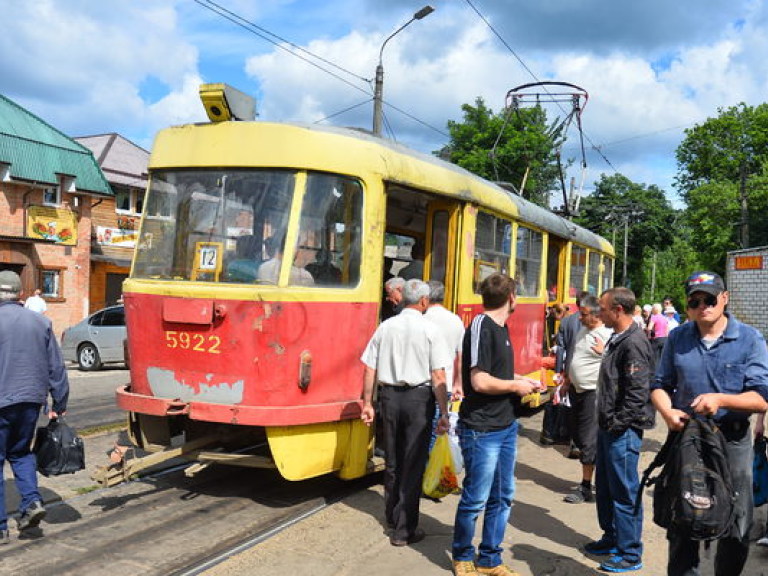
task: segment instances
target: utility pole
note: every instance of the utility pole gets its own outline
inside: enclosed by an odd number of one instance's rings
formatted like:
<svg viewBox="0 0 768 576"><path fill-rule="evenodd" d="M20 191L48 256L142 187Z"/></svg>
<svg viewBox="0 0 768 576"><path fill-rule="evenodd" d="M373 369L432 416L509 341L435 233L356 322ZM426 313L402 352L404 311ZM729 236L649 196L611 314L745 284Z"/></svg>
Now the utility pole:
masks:
<svg viewBox="0 0 768 576"><path fill-rule="evenodd" d="M629 215L625 213L624 218L624 237L623 260L622 282L622 286L627 286L627 267L628 245L628 231Z"/></svg>
<svg viewBox="0 0 768 576"><path fill-rule="evenodd" d="M741 214L740 229L740 234L741 248L749 248L749 217L747 191L747 175L746 164L743 160L740 166L740 210Z"/></svg>
<svg viewBox="0 0 768 576"><path fill-rule="evenodd" d="M380 50L378 63L375 74L373 124L373 133L376 137L381 135L381 131L383 111L383 80L384 76L383 63L383 52L386 45L393 37L415 20L420 20L433 12L434 8L428 5L415 13L413 17L387 37L382 44Z"/></svg>

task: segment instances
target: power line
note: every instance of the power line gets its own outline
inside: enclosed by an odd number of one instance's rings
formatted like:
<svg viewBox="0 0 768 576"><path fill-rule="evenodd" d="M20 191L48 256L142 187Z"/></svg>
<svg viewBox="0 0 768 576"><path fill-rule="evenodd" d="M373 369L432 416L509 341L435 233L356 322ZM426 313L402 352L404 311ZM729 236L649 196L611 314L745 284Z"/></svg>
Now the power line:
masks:
<svg viewBox="0 0 768 576"><path fill-rule="evenodd" d="M367 91L335 73L325 68L308 58L296 52L300 51L364 82L368 83L371 81L339 66L267 30L210 0L193 0L199 5L215 13L255 35L324 72L334 77L357 90L368 95ZM289 50L284 44L288 44L297 51Z"/></svg>
<svg viewBox="0 0 768 576"><path fill-rule="evenodd" d="M362 102L355 104L337 112L320 119L314 122L314 124L318 124L325 121L345 113L362 106L370 103L373 99L369 99Z"/></svg>
<svg viewBox="0 0 768 576"><path fill-rule="evenodd" d="M298 53L301 52L310 56L349 75L370 85L372 81L348 70L286 39L279 36L225 8L212 0L193 0L199 5L211 11L272 44L278 48L302 60L350 86L355 89L368 95L372 95L373 90L367 91ZM451 137L441 130L385 101L383 103L407 117L445 137ZM336 116L360 106L370 101L369 100L328 116L316 122L320 122ZM394 134L390 125L389 132L394 140ZM285 44L289 45L293 50L288 49Z"/></svg>

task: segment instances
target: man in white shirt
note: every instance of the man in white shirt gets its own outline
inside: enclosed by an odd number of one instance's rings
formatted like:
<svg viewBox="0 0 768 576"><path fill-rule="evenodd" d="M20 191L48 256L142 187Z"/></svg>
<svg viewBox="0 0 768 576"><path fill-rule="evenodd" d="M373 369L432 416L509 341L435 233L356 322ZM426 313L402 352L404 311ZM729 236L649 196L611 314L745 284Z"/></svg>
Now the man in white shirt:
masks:
<svg viewBox="0 0 768 576"><path fill-rule="evenodd" d="M269 259L261 264L257 272L257 280L273 284L278 284L280 270L282 263L284 244L284 239L280 239L275 236L271 236L264 241L264 245ZM314 280L311 274L306 270L292 264L290 271L289 284L309 286L314 285Z"/></svg>
<svg viewBox="0 0 768 576"><path fill-rule="evenodd" d="M45 300L41 297L41 289L36 289L33 296L31 296L24 302L24 307L38 313L43 314L47 311L47 304Z"/></svg>
<svg viewBox="0 0 768 576"><path fill-rule="evenodd" d="M421 541L425 534L418 527L422 477L427 463L429 437L436 399L440 410L437 433L443 434L449 427L445 381L445 368L453 362L437 329L423 317L429 303L429 286L422 281L414 279L406 282L403 291L404 309L397 315L381 323L368 344L361 358L365 365L362 419L369 427L377 415L372 404L374 388L378 382L379 394L379 416L383 423L386 459L384 480L386 521L391 528L390 543L394 546L403 546Z"/></svg>
<svg viewBox="0 0 768 576"><path fill-rule="evenodd" d="M464 325L459 316L444 307L445 289L442 283L431 279L428 283L430 289L429 298L429 306L425 314L425 318L436 326L442 336L447 349L454 361L445 368L447 393L450 399L457 400L462 397L461 361L462 357L462 345L465 329Z"/></svg>
<svg viewBox="0 0 768 576"><path fill-rule="evenodd" d="M596 392L602 355L606 344L612 333L610 328L605 327L599 316L600 307L598 299L592 295L586 295L580 299L579 314L582 327L576 335L572 349L572 355L565 381L571 403L570 416L571 420L570 425L574 441L580 452L579 457L582 469L582 481L573 492L563 499L568 503L590 502L594 500L592 485L597 447L597 429Z"/></svg>

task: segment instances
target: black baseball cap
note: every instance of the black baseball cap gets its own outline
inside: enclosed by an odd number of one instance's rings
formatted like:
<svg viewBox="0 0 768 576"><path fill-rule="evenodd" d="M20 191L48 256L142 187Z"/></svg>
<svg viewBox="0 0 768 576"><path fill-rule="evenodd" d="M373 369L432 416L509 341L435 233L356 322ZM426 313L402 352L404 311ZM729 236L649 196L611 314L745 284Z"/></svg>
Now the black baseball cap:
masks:
<svg viewBox="0 0 768 576"><path fill-rule="evenodd" d="M720 275L713 272L705 271L698 271L689 276L685 283L685 289L686 295L699 291L707 293L716 296L725 291L725 285Z"/></svg>

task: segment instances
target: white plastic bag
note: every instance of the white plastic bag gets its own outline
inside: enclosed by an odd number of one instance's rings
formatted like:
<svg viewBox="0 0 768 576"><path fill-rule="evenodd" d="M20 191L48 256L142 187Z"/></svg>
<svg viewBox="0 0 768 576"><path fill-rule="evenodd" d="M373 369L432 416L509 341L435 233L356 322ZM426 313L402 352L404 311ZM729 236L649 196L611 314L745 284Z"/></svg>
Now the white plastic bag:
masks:
<svg viewBox="0 0 768 576"><path fill-rule="evenodd" d="M449 412L450 427L448 433L449 443L456 474L460 474L463 470L464 466L463 458L457 432L457 426L459 417L458 412L458 407L461 402L453 402Z"/></svg>

